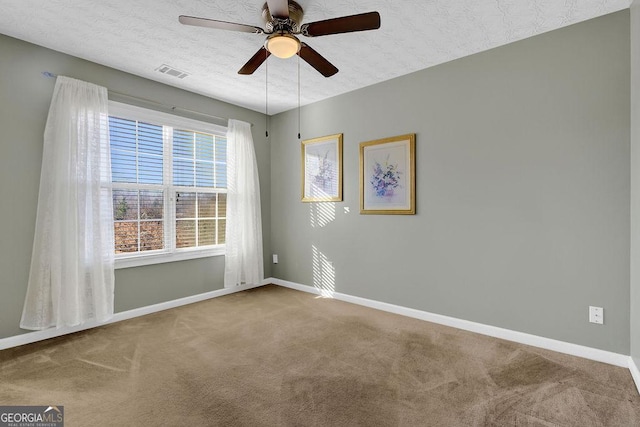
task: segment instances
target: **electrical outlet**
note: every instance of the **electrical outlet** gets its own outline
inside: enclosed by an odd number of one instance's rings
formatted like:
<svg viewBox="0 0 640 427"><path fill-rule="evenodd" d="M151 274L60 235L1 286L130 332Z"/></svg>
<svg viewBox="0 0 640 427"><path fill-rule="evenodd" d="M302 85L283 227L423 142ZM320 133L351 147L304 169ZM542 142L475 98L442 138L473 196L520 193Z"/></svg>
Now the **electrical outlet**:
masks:
<svg viewBox="0 0 640 427"><path fill-rule="evenodd" d="M273 254L272 256L273 260L273 264L278 264L278 256L277 254Z"/></svg>
<svg viewBox="0 0 640 427"><path fill-rule="evenodd" d="M589 306L589 322L599 324L603 324L604 318L603 312L603 308L599 307Z"/></svg>

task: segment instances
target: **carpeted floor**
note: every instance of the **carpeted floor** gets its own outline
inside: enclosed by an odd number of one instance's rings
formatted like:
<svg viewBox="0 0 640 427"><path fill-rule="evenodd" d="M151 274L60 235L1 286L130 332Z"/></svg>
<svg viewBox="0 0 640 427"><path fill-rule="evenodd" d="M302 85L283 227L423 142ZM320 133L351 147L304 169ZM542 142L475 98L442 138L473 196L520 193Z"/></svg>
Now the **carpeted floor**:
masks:
<svg viewBox="0 0 640 427"><path fill-rule="evenodd" d="M267 286L10 350L0 351L0 405L64 405L65 426L528 426L640 426L640 398L626 369L496 339L275 286Z"/></svg>

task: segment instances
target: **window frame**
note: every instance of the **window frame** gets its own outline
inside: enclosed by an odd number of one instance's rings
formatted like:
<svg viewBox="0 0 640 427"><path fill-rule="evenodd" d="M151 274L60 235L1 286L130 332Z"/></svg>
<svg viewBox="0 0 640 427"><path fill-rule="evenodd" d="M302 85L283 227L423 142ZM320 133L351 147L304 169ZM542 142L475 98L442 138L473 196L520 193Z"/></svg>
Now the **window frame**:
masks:
<svg viewBox="0 0 640 427"><path fill-rule="evenodd" d="M185 130L209 134L226 138L227 128L219 125L136 106L109 100L109 115L124 119L141 121L163 127L163 184L152 184L110 183L111 189L161 190L165 193L163 211L165 249L142 252L115 254L114 259L116 269L125 268L225 255L226 244L211 245L204 247L176 248L176 211L175 192L226 194L228 189L201 187L189 187L173 185L173 164L172 135L173 129Z"/></svg>

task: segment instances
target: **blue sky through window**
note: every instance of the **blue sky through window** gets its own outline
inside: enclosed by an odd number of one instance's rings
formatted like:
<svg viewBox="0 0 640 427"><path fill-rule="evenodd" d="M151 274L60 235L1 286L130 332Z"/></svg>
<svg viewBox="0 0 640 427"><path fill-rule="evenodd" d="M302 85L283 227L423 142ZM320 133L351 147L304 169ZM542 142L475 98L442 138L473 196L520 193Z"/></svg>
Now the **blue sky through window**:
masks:
<svg viewBox="0 0 640 427"><path fill-rule="evenodd" d="M112 182L163 185L163 126L116 117L110 117L110 125ZM173 163L173 185L191 187L226 188L226 138L187 130L174 129L172 145Z"/></svg>
<svg viewBox="0 0 640 427"><path fill-rule="evenodd" d="M112 182L131 183L162 184L163 176L163 147L162 126L114 117L109 117L110 132L112 175Z"/></svg>

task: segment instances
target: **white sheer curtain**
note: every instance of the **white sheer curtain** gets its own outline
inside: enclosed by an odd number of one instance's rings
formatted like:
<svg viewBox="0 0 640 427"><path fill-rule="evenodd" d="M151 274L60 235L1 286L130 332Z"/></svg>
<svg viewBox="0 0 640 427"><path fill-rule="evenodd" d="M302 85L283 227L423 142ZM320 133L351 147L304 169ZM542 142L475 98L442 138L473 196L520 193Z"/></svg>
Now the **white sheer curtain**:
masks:
<svg viewBox="0 0 640 427"><path fill-rule="evenodd" d="M28 287L20 326L25 329L39 330L47 328L79 325L89 320L104 321L111 317L113 312L114 273L113 269L114 255L109 137L108 130L108 105L107 90L99 86L65 77L58 77L56 83L45 129L42 166L34 241Z"/></svg>
<svg viewBox="0 0 640 427"><path fill-rule="evenodd" d="M224 283L225 287L232 287L244 284L251 285L260 283L264 280L260 192L258 172L250 124L236 120L229 120L227 135L227 185L228 189L226 219L227 223L226 236L225 270Z"/></svg>

